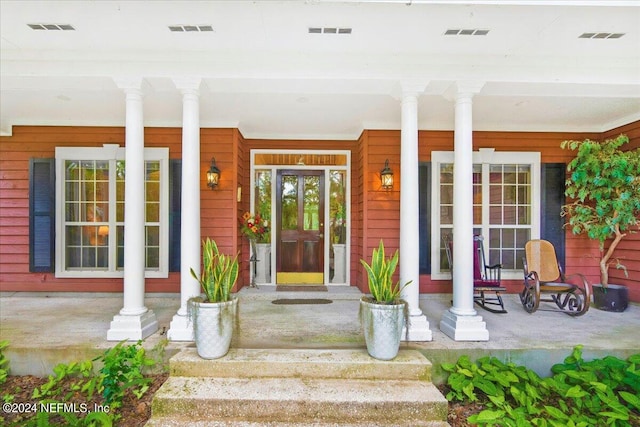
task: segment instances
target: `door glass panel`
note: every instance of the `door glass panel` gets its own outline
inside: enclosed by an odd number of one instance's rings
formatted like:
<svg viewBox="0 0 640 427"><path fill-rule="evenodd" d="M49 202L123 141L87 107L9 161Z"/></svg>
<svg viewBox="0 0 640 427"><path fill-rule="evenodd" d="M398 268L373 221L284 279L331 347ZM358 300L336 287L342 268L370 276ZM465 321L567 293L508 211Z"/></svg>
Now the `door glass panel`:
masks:
<svg viewBox="0 0 640 427"><path fill-rule="evenodd" d="M346 226L347 224L345 198L345 191L346 171L330 171L330 239L333 244L344 244L346 240Z"/></svg>
<svg viewBox="0 0 640 427"><path fill-rule="evenodd" d="M271 171L267 170L255 170L255 213L259 214L262 219L268 221L269 227L269 232L265 234L262 242L267 243L271 242L271 201L272 195L271 182L272 178Z"/></svg>
<svg viewBox="0 0 640 427"><path fill-rule="evenodd" d="M259 241L260 245L256 245L251 249L256 251L257 260L253 266L253 280L257 283L271 283L271 265L272 261L271 254L271 247L273 227L272 218L272 174L271 170L254 170L254 213L260 217L266 230Z"/></svg>
<svg viewBox="0 0 640 427"><path fill-rule="evenodd" d="M320 199L319 188L319 182L320 180L318 176L304 176L304 222L303 227L304 231L314 231L319 230L319 203Z"/></svg>
<svg viewBox="0 0 640 427"><path fill-rule="evenodd" d="M297 230L297 221L298 199L297 195L298 191L297 186L298 179L297 176L282 176L282 222L281 226L282 230Z"/></svg>
<svg viewBox="0 0 640 427"><path fill-rule="evenodd" d="M331 244L330 259L330 283L346 283L346 242L347 228L346 185L346 171L340 171L334 170L330 172L330 189L329 193L330 201L330 222L329 235Z"/></svg>

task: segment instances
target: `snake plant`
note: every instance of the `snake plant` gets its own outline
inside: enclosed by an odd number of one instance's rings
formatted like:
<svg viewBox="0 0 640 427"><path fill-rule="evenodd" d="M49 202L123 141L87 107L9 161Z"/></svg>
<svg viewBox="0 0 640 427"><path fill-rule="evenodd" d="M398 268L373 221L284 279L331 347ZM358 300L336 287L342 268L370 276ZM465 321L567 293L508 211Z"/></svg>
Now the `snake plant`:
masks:
<svg viewBox="0 0 640 427"><path fill-rule="evenodd" d="M384 245L382 240L380 240L379 247L373 250L371 265L364 260L360 260L366 271L368 276L369 289L375 302L387 304L394 304L399 302L401 293L403 288L408 285L411 281L401 286L399 281L394 283L392 277L397 267L399 256L397 249L391 258L386 258Z"/></svg>
<svg viewBox="0 0 640 427"><path fill-rule="evenodd" d="M229 301L231 291L237 280L239 272L238 259L237 255L233 258L220 252L215 241L208 238L203 241L202 254L203 263L201 276L199 278L193 268L190 269L191 274L200 284L207 298L207 302L213 303Z"/></svg>

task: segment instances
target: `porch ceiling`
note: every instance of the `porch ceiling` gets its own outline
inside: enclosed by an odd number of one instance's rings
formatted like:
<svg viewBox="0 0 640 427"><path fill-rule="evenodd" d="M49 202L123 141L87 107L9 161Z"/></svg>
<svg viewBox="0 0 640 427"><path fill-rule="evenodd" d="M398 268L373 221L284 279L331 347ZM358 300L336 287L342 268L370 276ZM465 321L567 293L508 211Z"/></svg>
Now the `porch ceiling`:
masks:
<svg viewBox="0 0 640 427"><path fill-rule="evenodd" d="M453 83L460 80L486 82L474 101L474 129L487 130L599 132L640 119L640 1L418 1L161 1L0 1L0 132L10 134L12 125L124 125L124 97L112 77L133 76L144 77L144 113L146 126L182 126L182 100L172 78L201 77L201 126L206 127L239 127L245 138L272 138L355 139L363 129L399 129L401 83L419 88L419 128L450 130L454 126ZM171 32L169 25L210 25L213 31ZM27 24L71 24L76 31L31 29ZM351 28L351 34L311 34L309 28ZM579 38L582 33L625 34L619 38L593 39ZM490 30L486 35L444 35L449 30Z"/></svg>

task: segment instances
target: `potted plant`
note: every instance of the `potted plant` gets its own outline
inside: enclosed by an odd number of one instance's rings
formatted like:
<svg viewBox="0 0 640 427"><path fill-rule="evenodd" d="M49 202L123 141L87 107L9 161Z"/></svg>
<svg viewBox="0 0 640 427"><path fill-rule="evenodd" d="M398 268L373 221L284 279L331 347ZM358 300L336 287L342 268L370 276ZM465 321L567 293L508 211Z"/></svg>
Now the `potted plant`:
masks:
<svg viewBox="0 0 640 427"><path fill-rule="evenodd" d="M252 276L251 287L257 287L255 282L264 283L269 283L271 280L270 274L271 260L271 237L269 220L264 217L259 213L253 214L249 212L245 212L240 220L241 231L249 240L252 254L250 259L255 265Z"/></svg>
<svg viewBox="0 0 640 427"><path fill-rule="evenodd" d="M617 137L600 142L587 139L583 141L564 141L561 145L562 149L577 150L576 157L566 166L571 176L567 179L565 194L574 200L562 207L562 215L569 218L568 223L574 234L586 234L589 238L598 240L600 255L599 263L601 283L593 286L594 304L597 308L612 311L624 311L628 303L628 290L626 286L609 284L609 268L613 266L624 271L624 275L628 277L627 269L614 253L621 240L628 234L637 232L640 221L640 149L623 151L621 148L630 141L624 134Z"/></svg>
<svg viewBox="0 0 640 427"><path fill-rule="evenodd" d="M193 268L190 269L191 274L201 285L204 295L189 299L189 318L193 319L195 340L198 353L202 358L209 359L219 358L227 354L230 345L236 318L237 297L232 296L231 291L237 280L239 269L237 255L233 258L220 252L215 241L208 238L203 242L202 251L203 262L201 274L199 278Z"/></svg>
<svg viewBox="0 0 640 427"><path fill-rule="evenodd" d="M386 259L384 246L381 240L378 248L373 250L371 265L361 259L362 264L367 272L369 288L371 293L371 297L363 296L360 302L360 318L369 355L379 360L390 360L396 357L398 352L403 328L408 320L408 308L406 302L401 299L401 290L411 282L401 286L399 282L393 283L393 276L398 263L398 251L390 258Z"/></svg>

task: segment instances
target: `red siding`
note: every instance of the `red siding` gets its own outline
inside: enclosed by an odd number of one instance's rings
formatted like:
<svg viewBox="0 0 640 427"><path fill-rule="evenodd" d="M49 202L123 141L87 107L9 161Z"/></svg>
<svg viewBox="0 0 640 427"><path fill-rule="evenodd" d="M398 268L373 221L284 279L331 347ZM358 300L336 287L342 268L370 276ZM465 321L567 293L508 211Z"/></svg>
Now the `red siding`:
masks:
<svg viewBox="0 0 640 427"><path fill-rule="evenodd" d="M352 150L352 176L351 283L366 292L366 276L358 261L369 256L382 237L390 253L399 247L400 131L365 130L357 141L259 140L244 139L237 129L201 129L201 218L202 236L216 239L225 253L241 253L242 272L239 287L248 284L248 245L239 232L237 219L250 205L249 152L253 148ZM124 127L47 127L15 126L11 137L0 137L0 291L122 291L122 279L57 279L50 273L29 273L28 210L29 159L33 157L53 158L55 146L101 146L106 143L116 143L124 146ZM474 148L491 147L504 151L542 151L542 162L568 162L572 156L559 148L561 140L590 138L599 139L625 133L632 139L631 148L640 148L640 121L602 133L474 132ZM592 282L597 281L597 244L582 236L575 236L567 230L567 270L578 270L586 273ZM621 271L612 271L611 279L629 286L632 300L640 302L640 233L629 235L621 244L619 254L629 270L629 277L625 278ZM181 158L181 128L147 128L145 132L145 147L169 147L171 158ZM432 150L453 150L453 131L419 131L419 161L430 161ZM179 291L179 274L171 273L168 279L147 279L148 292ZM206 185L204 175L214 155L221 172L220 186L212 191ZM426 275L420 279L420 292L451 292L450 281L433 281ZM379 172L387 158L394 173L395 183L392 191L381 190ZM520 281L509 283L510 291L519 291ZM241 201L237 200L238 187L242 188Z"/></svg>
<svg viewBox="0 0 640 427"><path fill-rule="evenodd" d="M391 254L399 248L400 170L400 131L366 131L361 139L362 147L362 203L362 229L361 252L357 258L360 274L356 274L356 284L363 291L368 291L368 285L366 273L359 264L359 259L364 259L369 263L374 248L378 247L380 239L384 240L386 254ZM386 190L381 188L380 172L388 158L389 166L394 173L394 189Z"/></svg>
<svg viewBox="0 0 640 427"><path fill-rule="evenodd" d="M622 270L610 269L610 283L623 284L629 286L630 300L640 302L640 233L637 227L634 233L629 233L619 245L616 251L616 255L627 268L628 272L627 278ZM609 138L618 136L620 134L625 134L629 137L630 141L627 148L630 149L640 150L640 121L613 129L605 133L602 138Z"/></svg>
<svg viewBox="0 0 640 427"><path fill-rule="evenodd" d="M242 239L242 233L238 232L237 218L240 218L244 212L249 210L250 202L250 165L249 152L246 148L246 142L238 130L236 130L236 141L235 148L237 153L236 158L236 178L237 182L236 189L236 204L235 208L236 218L236 225L232 227L234 231L234 239L236 246L241 252L239 259L240 276L236 287L240 288L250 283L249 268L250 249L247 239ZM237 200L238 186L241 190L241 200Z"/></svg>
<svg viewBox="0 0 640 427"><path fill-rule="evenodd" d="M390 249L394 250L398 247L399 225L399 217L395 216L399 210L399 155L400 131L378 131L368 130L361 139L366 154L364 162L370 169L364 172L366 192L364 199L363 253L369 254L380 238L384 238ZM490 147L502 151L541 151L541 162L546 163L568 163L572 157L571 153L560 148L561 141L568 139L601 139L608 136L626 133L632 141L631 147L640 147L640 121L613 130L603 134L590 133L492 132L473 132L473 150ZM575 236L567 229L566 236L566 267L568 272L579 271L586 274L591 283L599 282L599 275L597 263L598 251L596 243L583 236ZM632 234L627 237L619 251L624 263L629 270L629 277L625 278L621 271L612 271L610 276L619 282L629 286L632 300L640 302L640 234ZM431 151L453 151L454 135L452 131L419 131L419 151L420 161L431 161ZM382 168L385 158L389 158L396 181L393 191L389 194L379 190L379 178L376 173ZM440 281L431 280L430 275L422 275L420 281L420 291L424 293L451 291L450 280ZM521 285L520 281L511 281L506 283L510 292L519 292ZM361 276L365 283L367 277Z"/></svg>
<svg viewBox="0 0 640 427"><path fill-rule="evenodd" d="M116 143L124 146L124 128L26 127L14 127L13 136L0 138L0 181L2 188L0 201L0 289L4 291L71 291L75 290L108 291L122 290L122 279L56 279L53 273L29 273L29 212L28 208L29 192L28 188L29 180L29 158L54 158L55 146L100 146L106 143Z"/></svg>
<svg viewBox="0 0 640 427"><path fill-rule="evenodd" d="M364 131L359 138L357 146L352 157L352 201L351 268L351 283L357 286L361 291L366 292L366 283L365 274L360 263L360 259L364 258L364 250L363 243L365 240L368 228L365 216L366 209L365 188L364 178L365 172L368 168L364 160L366 156L368 131Z"/></svg>
<svg viewBox="0 0 640 427"><path fill-rule="evenodd" d="M82 291L113 292L122 291L123 279L79 279L69 278L59 279L52 273L29 273L28 184L29 159L33 157L51 158L55 157L55 147L99 147L107 143L116 143L124 147L125 128L112 127L25 127L15 126L11 137L0 137L0 185L2 190L0 197L0 291ZM236 181L229 172L235 169L235 153L231 147L238 133L236 129L202 129L201 134L202 151L201 160L202 179L201 184L202 229L203 237L208 236L219 239L223 250L236 251L237 247L228 236L228 230L238 224L228 208L235 200ZM181 128L146 128L145 133L145 147L169 147L169 158L181 158ZM180 288L180 273L170 273L167 279L152 278L146 280L146 291L151 292L178 292ZM204 173L209 167L210 159L214 152L219 166L223 172L220 189L213 192L206 186Z"/></svg>

